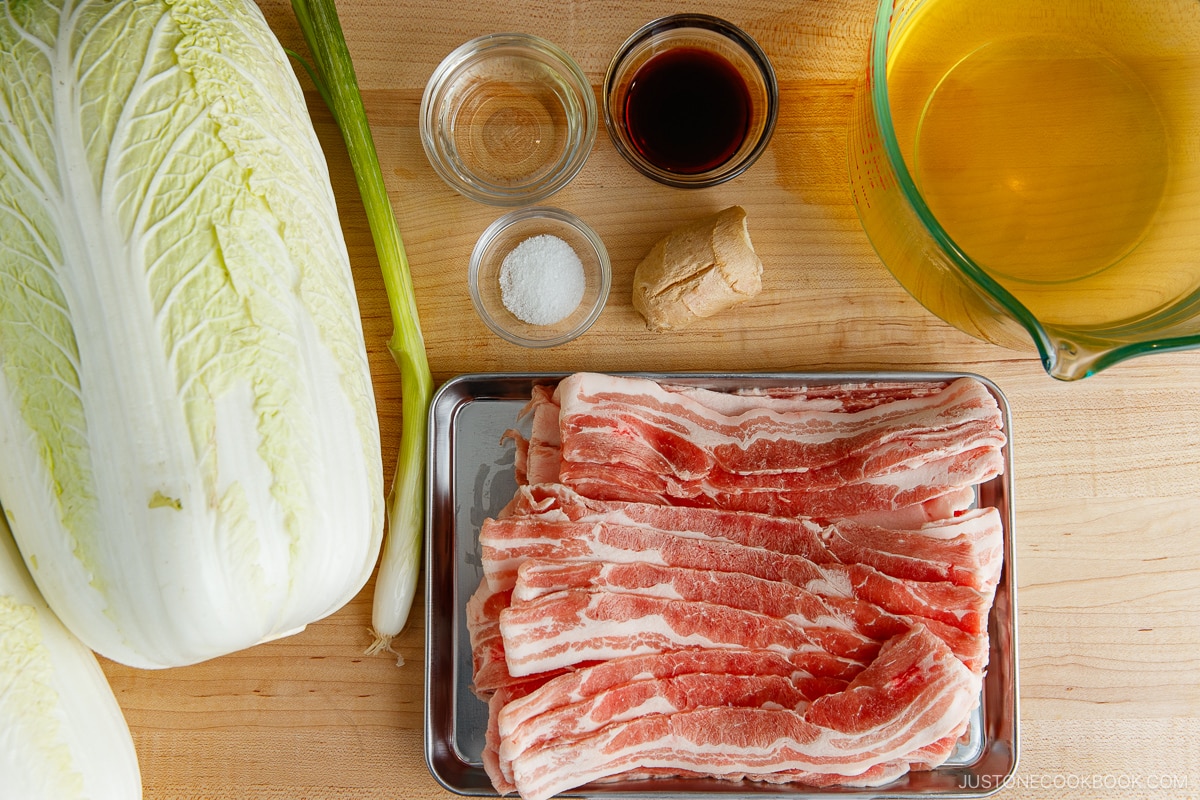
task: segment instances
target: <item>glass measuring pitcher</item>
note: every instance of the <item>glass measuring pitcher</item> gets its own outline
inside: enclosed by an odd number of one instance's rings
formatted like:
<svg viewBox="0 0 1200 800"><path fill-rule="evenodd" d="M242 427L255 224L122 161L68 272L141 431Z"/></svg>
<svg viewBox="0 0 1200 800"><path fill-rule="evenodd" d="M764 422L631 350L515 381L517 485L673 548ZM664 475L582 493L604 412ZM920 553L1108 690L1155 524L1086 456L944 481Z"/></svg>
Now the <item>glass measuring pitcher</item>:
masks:
<svg viewBox="0 0 1200 800"><path fill-rule="evenodd" d="M916 299L945 321L979 338L1018 350L1035 346L1048 373L1063 380L1078 379L1138 354L1200 346L1200 2L1196 0L1003 0L880 0L865 71L858 84L850 129L849 164L854 200L866 233L886 266Z"/></svg>

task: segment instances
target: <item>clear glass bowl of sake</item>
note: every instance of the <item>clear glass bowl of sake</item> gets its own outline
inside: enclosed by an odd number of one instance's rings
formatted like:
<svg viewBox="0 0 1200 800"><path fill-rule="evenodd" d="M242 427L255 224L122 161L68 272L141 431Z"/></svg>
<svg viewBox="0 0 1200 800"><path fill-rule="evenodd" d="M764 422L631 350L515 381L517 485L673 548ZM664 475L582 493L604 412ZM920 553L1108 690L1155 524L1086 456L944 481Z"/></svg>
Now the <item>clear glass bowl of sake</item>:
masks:
<svg viewBox="0 0 1200 800"><path fill-rule="evenodd" d="M419 119L420 139L431 166L450 187L473 200L501 207L538 203L566 186L582 169L593 147L597 124L597 106L591 85L576 62L563 49L540 37L523 33L496 33L474 38L451 52L431 74L422 97Z"/></svg>

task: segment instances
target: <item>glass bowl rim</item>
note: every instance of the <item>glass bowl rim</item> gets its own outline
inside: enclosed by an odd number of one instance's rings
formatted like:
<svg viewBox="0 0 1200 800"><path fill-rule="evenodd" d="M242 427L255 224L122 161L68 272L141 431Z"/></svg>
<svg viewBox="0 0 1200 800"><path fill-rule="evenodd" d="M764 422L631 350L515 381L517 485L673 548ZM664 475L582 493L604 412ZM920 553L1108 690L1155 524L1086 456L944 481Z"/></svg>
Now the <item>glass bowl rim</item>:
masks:
<svg viewBox="0 0 1200 800"><path fill-rule="evenodd" d="M541 201L568 185L584 167L593 149L598 123L598 110L591 84L579 65L563 48L540 36L517 31L484 34L466 41L447 54L432 72L423 90L418 117L419 137L428 162L446 184L468 198L494 206L518 206ZM550 176L542 181L501 188L466 177L445 162L436 143L438 126L434 100L458 70L470 63L477 63L499 49L537 53L564 78L578 95L582 112L577 125L573 125L574 117L567 115L567 129L577 131L575 146L568 146Z"/></svg>

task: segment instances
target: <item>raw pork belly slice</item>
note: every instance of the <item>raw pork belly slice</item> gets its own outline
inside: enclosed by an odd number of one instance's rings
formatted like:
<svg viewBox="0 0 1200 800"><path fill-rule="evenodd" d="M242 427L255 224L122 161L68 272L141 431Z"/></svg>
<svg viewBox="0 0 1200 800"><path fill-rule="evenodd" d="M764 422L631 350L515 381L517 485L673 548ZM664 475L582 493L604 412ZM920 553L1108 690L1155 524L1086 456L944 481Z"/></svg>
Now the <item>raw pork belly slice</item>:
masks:
<svg viewBox="0 0 1200 800"><path fill-rule="evenodd" d="M559 409L553 398L554 386L537 385L533 387L531 400L521 412L520 418L530 417L530 436L527 441L515 430L509 430L504 434L518 443L518 468L516 475L519 484L553 483L558 481L561 443L559 425Z"/></svg>
<svg viewBox="0 0 1200 800"><path fill-rule="evenodd" d="M850 631L880 643L908 631L918 624L924 625L945 642L960 660L974 671L982 672L989 658L987 635L966 633L952 626L925 618L888 614L877 605L852 599L820 596L788 583L765 580L741 573L686 569L639 562L634 563L527 561L521 566L512 596L517 603L529 602L549 594L574 589L648 595L668 599L703 601L760 614L803 627L817 625L821 627Z"/></svg>
<svg viewBox="0 0 1200 800"><path fill-rule="evenodd" d="M490 707L482 764L497 791L539 800L589 782L674 777L801 783L812 786L881 786L913 770L936 768L948 758L970 722L989 657L987 619L1003 566L1004 535L998 510L975 507L977 485L1003 473L1006 438L996 400L974 379L783 388L727 393L581 372L553 386L537 386L521 415L531 433L505 432L516 448L517 493L497 518L484 521L480 534L484 579L466 608L475 668L473 689Z"/></svg>
<svg viewBox="0 0 1200 800"><path fill-rule="evenodd" d="M715 392L687 387L663 386L663 390L689 398L725 415L737 415L760 410L765 398L776 411L808 412L817 410L827 412L857 412L895 401L926 397L942 392L946 387L946 383L928 382L890 384L870 383L807 387L784 387L761 391ZM513 430L505 433L518 443L517 481L522 484L558 483L561 454L561 439L559 427L560 408L554 398L555 386L537 385L532 388L531 402L521 411L519 418L531 418L531 434L528 441Z"/></svg>
<svg viewBox="0 0 1200 800"><path fill-rule="evenodd" d="M833 678L819 678L796 666L794 662L777 652L744 648L731 649L686 649L610 660L561 675L546 682L535 691L506 704L499 718L499 731L502 736L513 736L527 723L548 712L593 701L625 686L691 675L761 676L785 679L808 701L825 694L846 689L847 681ZM625 714L621 706L610 706L604 714Z"/></svg>
<svg viewBox="0 0 1200 800"><path fill-rule="evenodd" d="M779 492L801 496L807 492L823 492L857 484L901 483L884 477L934 464L940 470L957 467L961 471L962 454L977 451L998 450L1005 437L985 422L974 423L969 430L955 429L930 432L917 441L896 441L886 444L886 452L851 453L827 464L820 463L821 455L817 454L811 467L800 457L794 466L772 471L755 470L753 463L741 464L745 471L734 471L710 461L713 455L697 447L698 453L687 453L678 442L665 443L661 434L649 441L637 440L632 444L623 440L618 417L612 429L584 433L581 428L568 429L568 447L564 449L563 480L570 486L582 477L592 478L605 467L619 467L631 487L686 499L706 495L715 498L748 493ZM632 449L653 447L652 455L632 453ZM601 441L607 448L596 446Z"/></svg>
<svg viewBox="0 0 1200 800"><path fill-rule="evenodd" d="M825 385L773 387L749 389L742 388L729 392L716 391L666 383L659 384L666 391L689 396L698 403L728 416L761 411L766 403L775 412L808 412L815 411L838 412L854 412L864 410L895 401L926 397L942 392L948 386L948 381L920 381L916 382L886 382L842 383Z"/></svg>
<svg viewBox="0 0 1200 800"><path fill-rule="evenodd" d="M490 775L493 770L503 774L502 783L509 791L514 790L509 762L512 754L550 738L596 730L604 724L629 719L654 707L661 710L667 702L677 710L701 705L702 698L721 704L738 700L743 704L799 705L825 694L846 689L847 680L814 677L776 652L741 650L683 650L610 660L567 673L533 687L522 685L515 694L507 689L490 716L487 748L483 756Z"/></svg>
<svg viewBox="0 0 1200 800"><path fill-rule="evenodd" d="M544 500L513 504L511 518L532 517L552 522L569 521L584 524L634 525L733 542L803 556L819 563L863 563L892 576L923 580L945 580L982 589L996 585L1002 565L1003 533L999 512L993 508L972 509L910 527L896 529L852 519L825 520L639 503L589 503L567 488L529 487L517 495L531 497L540 488Z"/></svg>
<svg viewBox="0 0 1200 800"><path fill-rule="evenodd" d="M531 401L520 412L518 419L529 418L531 431L529 438L525 438L516 428L506 430L501 438L501 442L510 441L514 443L514 472L518 485L558 483L560 456L559 409L552 398L554 386L537 385L533 388Z"/></svg>
<svg viewBox="0 0 1200 800"><path fill-rule="evenodd" d="M953 382L934 395L904 399L850 413L819 408L772 408L773 398L765 398L729 416L720 410L731 395L696 388L685 394L668 390L654 381L579 372L561 381L552 397L559 408L559 425L564 459L586 461L568 454L579 451L580 455L626 452L682 476L701 475L717 467L732 474L773 474L793 470L808 471L853 457L864 464L879 462L910 463L930 446L923 439L934 436L933 448L946 444L945 432L959 428L969 442L976 428L1002 433L998 405L982 384L966 377ZM616 434L618 441L605 445L595 434ZM908 454L890 447L897 442L908 443Z"/></svg>
<svg viewBox="0 0 1200 800"><path fill-rule="evenodd" d="M715 706L672 713L650 714L604 726L595 732L536 744L512 756L510 768L514 784L526 800L541 800L585 782L639 770L658 769L737 778L787 773L787 779L819 784L873 785L891 780L909 768L909 755L932 746L947 748L980 696L980 677L963 667L939 639L920 627L889 642L876 660L842 692L825 695L801 711L770 707L748 708Z"/></svg>
<svg viewBox="0 0 1200 800"><path fill-rule="evenodd" d="M903 399L855 412L776 410L766 404L731 416L709 406L729 402L723 394L696 390L688 394L667 391L653 381L580 373L562 381L553 395L560 409L561 480L590 496L603 497L604 467L614 469L610 498L635 500L657 496L660 501L760 510L768 497L777 496L797 513L823 514L827 511L805 511L803 505L829 505L828 490L859 486L853 501L859 511L902 507L993 476L997 467L991 454L1004 444L1000 413L995 400L978 381L963 378L928 397ZM890 475L917 473L916 481ZM711 395L713 404L699 402Z"/></svg>
<svg viewBox="0 0 1200 800"><path fill-rule="evenodd" d="M857 674L878 654L878 643L852 632L813 625L797 625L761 614L701 601L694 602L601 591L568 590L547 595L533 601L512 605L501 612L500 621L509 673L518 677L569 667L586 662L686 648L715 648L742 647L777 651L814 675L849 678Z"/></svg>
<svg viewBox="0 0 1200 800"><path fill-rule="evenodd" d="M501 739L498 753L502 764L529 748L545 742L593 733L607 725L651 714L667 714L715 706L780 708L803 712L812 700L802 690L783 676L757 674L741 675L710 672L672 675L622 684L586 700L560 706L541 714L533 722L506 731L503 715L500 720Z"/></svg>
<svg viewBox="0 0 1200 800"><path fill-rule="evenodd" d="M817 564L805 557L713 539L705 539L647 527L546 521L524 518L485 521L480 534L484 572L492 591L504 591L515 587L519 566L528 559L627 562L645 561L684 568L739 572L768 580L788 582L822 596L853 598L876 604L890 613L926 617L971 633L985 632L992 593L944 581L919 581L887 575L869 566L858 564Z"/></svg>
<svg viewBox="0 0 1200 800"><path fill-rule="evenodd" d="M519 690L527 691L562 672L550 671L535 676L514 676L509 673L504 641L500 625L500 612L510 604L512 590L492 592L485 580L467 602L467 627L472 653L472 691L483 700L488 701L493 693L502 688L507 689L509 697Z"/></svg>
<svg viewBox="0 0 1200 800"><path fill-rule="evenodd" d="M471 646L473 666L472 690L485 701L498 688L521 682L509 675L499 621L501 611L510 604L512 590L493 592L486 581L482 581L479 587L466 604L467 629Z"/></svg>
<svg viewBox="0 0 1200 800"><path fill-rule="evenodd" d="M706 480L681 480L672 475L645 471L622 465L562 461L560 479L582 494L600 499L718 508L788 516L847 517L878 512L895 512L910 506L930 502L968 486L979 484L999 475L1003 467L1003 458L998 443L952 454L901 470L875 475L836 486L793 491L789 490L763 489L737 491L715 486Z"/></svg>
<svg viewBox="0 0 1200 800"><path fill-rule="evenodd" d="M680 508L676 506L624 501L608 501L587 497L560 483L540 484L523 484L519 485L516 495L500 516L542 514L562 514L564 519L577 520L585 515L634 508L645 505L658 509ZM975 503L975 486L964 486L931 498L927 501L898 509L881 510L854 514L840 519L896 530L908 530L922 527L926 524L952 518L970 509ZM826 517L797 516L816 522L828 522L832 518Z"/></svg>

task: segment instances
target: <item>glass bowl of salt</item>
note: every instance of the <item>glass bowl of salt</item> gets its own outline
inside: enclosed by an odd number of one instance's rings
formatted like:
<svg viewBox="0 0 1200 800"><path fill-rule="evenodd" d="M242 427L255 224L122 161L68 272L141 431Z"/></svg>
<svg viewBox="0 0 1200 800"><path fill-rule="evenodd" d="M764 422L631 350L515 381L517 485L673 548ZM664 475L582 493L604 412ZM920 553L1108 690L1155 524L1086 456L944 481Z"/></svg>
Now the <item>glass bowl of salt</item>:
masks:
<svg viewBox="0 0 1200 800"><path fill-rule="evenodd" d="M567 343L589 329L604 308L611 284L611 267L606 248L597 234L574 214L558 208L530 207L509 212L492 223L481 235L472 252L468 276L470 294L478 315L493 332L510 342L527 347L550 347Z"/></svg>

